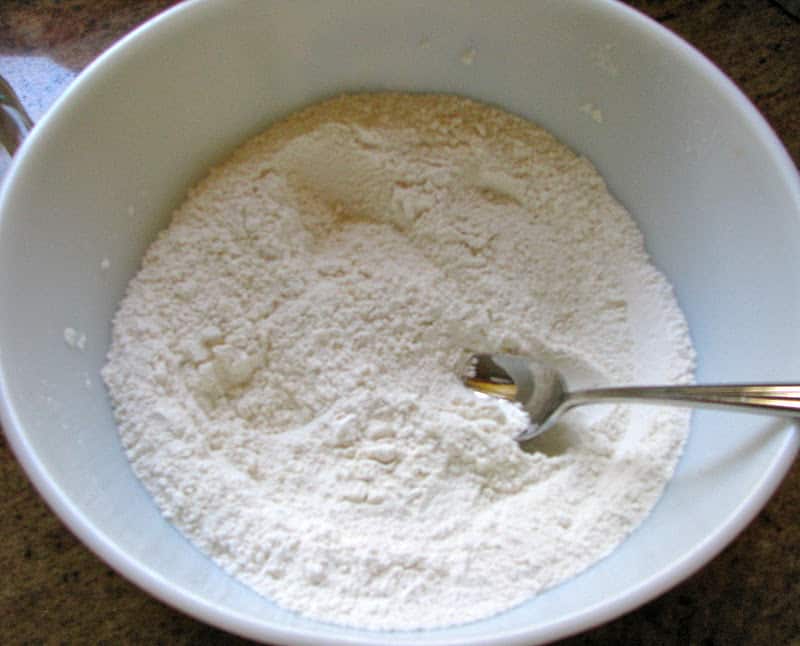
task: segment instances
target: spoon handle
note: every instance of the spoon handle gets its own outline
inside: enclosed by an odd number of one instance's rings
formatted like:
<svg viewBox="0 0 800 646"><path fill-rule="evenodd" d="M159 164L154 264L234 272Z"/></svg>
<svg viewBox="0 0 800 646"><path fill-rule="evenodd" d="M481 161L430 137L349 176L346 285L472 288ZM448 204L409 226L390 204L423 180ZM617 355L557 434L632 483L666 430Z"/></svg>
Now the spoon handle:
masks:
<svg viewBox="0 0 800 646"><path fill-rule="evenodd" d="M754 384L742 385L733 384L729 385L703 385L624 387L588 389L571 392L564 403L564 410L583 404L618 401L635 401L643 403L667 403L692 407L708 407L739 410L790 417L800 415L800 384Z"/></svg>

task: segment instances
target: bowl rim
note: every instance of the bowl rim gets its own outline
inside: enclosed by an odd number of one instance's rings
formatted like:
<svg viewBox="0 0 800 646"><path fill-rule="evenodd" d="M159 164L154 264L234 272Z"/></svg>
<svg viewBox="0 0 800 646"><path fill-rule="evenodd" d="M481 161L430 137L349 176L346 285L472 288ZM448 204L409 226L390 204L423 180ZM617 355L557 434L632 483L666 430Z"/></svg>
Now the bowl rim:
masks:
<svg viewBox="0 0 800 646"><path fill-rule="evenodd" d="M25 436L24 430L10 401L5 369L0 356L0 421L12 452L37 491L56 515L78 539L116 572L159 601L202 622L250 639L302 646L363 646L381 643L381 632L364 630L365 636L322 635L320 631L277 625L255 620L239 612L219 608L188 590L177 586L131 557L104 534L56 486ZM447 644L495 646L528 646L574 635L615 619L654 599L685 580L709 562L737 537L757 515L779 486L800 450L800 428L795 424L760 481L717 530L680 559L649 578L611 598L547 625L507 630L488 637L460 637L457 642L435 637L438 631L418 632L414 644ZM626 28L645 31L648 36L702 74L708 82L716 86L756 130L800 213L800 175L784 146L766 120L741 90L704 54L662 25L635 9L614 0L594 0L590 10L603 12ZM12 160L0 189L0 216L6 209L16 177L23 172L25 161L58 122L68 106L90 86L111 73L118 59L132 55L150 39L163 37L188 14L210 8L216 0L186 0L153 17L121 38L86 67L39 120Z"/></svg>

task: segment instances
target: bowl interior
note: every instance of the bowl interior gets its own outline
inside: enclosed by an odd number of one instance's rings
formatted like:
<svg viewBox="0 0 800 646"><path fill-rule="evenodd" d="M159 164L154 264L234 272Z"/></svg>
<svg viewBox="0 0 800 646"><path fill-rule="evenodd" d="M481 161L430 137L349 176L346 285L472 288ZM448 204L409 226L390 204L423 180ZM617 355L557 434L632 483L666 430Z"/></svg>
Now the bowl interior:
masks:
<svg viewBox="0 0 800 646"><path fill-rule="evenodd" d="M106 394L98 373L108 345L111 318L145 248L189 187L208 165L275 118L312 101L344 91L387 89L460 93L536 120L597 165L613 192L638 220L656 264L670 277L687 317L699 356L698 381L796 380L800 356L800 213L797 176L785 152L753 108L709 63L661 28L620 5L603 2L507 2L500 11L489 3L246 2L234 4L197 0L164 15L111 50L83 74L36 129L12 167L0 200L0 340L4 426L11 444L36 486L73 531L115 568L163 600L229 630L270 641L306 643L523 643L551 639L608 619L653 597L704 563L740 530L769 496L797 451L797 431L790 422L716 412L697 413L679 469L653 514L615 553L578 577L502 615L473 624L438 631L385 634L328 626L294 616L236 583L202 556L165 522L131 472L118 441ZM87 338L84 350L64 343L68 327Z"/></svg>

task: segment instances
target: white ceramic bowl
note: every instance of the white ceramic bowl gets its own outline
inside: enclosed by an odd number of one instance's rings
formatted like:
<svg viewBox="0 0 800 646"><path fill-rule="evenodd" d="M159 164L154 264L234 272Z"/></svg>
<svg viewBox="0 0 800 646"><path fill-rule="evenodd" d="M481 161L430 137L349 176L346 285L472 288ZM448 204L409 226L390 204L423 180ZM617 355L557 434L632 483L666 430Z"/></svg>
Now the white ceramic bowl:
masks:
<svg viewBox="0 0 800 646"><path fill-rule="evenodd" d="M108 343L111 316L147 245L192 182L236 144L277 117L314 100L346 90L389 89L461 93L500 106L539 122L596 163L612 190L638 219L654 259L675 285L699 353L699 381L796 380L800 373L800 185L794 166L765 122L737 89L703 57L655 23L614 2L561 0L546 2L284 2L196 0L167 13L125 39L90 67L40 122L15 159L0 196L0 357L3 423L11 446L39 491L72 531L111 566L158 598L198 618L241 635L281 644L533 644L585 629L638 606L682 580L721 550L760 509L792 462L798 447L797 428L788 421L716 412L696 413L685 456L655 512L616 552L580 576L498 617L439 631L381 634L324 625L289 614L235 582L201 555L165 522L132 474L118 441L106 394L98 375ZM87 336L83 352L64 343L65 327Z"/></svg>

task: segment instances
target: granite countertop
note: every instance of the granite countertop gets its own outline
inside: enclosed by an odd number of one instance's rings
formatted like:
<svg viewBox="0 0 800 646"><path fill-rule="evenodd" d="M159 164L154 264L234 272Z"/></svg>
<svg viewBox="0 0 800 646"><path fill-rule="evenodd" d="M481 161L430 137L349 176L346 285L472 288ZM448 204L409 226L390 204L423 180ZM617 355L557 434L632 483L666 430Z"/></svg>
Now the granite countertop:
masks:
<svg viewBox="0 0 800 646"><path fill-rule="evenodd" d="M0 623L3 643L127 643L230 644L247 642L195 621L159 603L110 570L68 532L32 489L3 438L0 442L0 513L5 522L0 543ZM748 529L712 563L679 586L636 611L591 632L563 641L567 646L620 643L652 645L723 644L800 644L800 473L795 467L770 502ZM627 2L679 34L708 56L743 89L775 129L797 165L800 161L800 22L771 0L634 0ZM174 2L169 0L0 0L0 72L13 84L34 119L38 118L86 65L121 36Z"/></svg>

